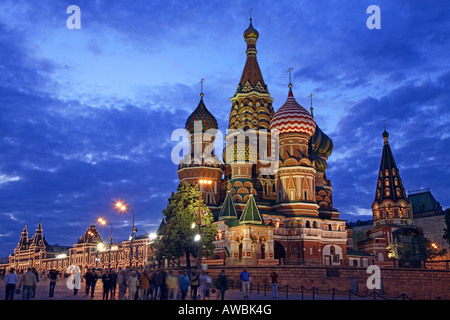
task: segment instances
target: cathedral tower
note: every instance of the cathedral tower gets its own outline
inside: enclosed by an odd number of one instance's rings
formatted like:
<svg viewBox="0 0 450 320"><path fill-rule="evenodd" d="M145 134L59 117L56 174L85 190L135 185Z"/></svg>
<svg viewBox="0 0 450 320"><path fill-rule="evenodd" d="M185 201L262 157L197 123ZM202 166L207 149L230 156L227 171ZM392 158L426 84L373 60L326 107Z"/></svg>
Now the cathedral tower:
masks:
<svg viewBox="0 0 450 320"><path fill-rule="evenodd" d="M262 158L266 159L271 156L270 130L270 122L274 113L272 105L273 100L264 81L257 59L256 44L260 33L253 27L251 17L250 24L243 34L244 39L247 45L245 66L235 93L231 99L232 105L229 118L229 130L226 138L227 146L225 153L226 166L225 171L225 189L231 192L238 208L242 211L250 194L256 195L258 200L265 199L270 201L275 199L275 195L273 175L262 173L261 168L268 165L260 162ZM260 148L261 141L267 147L261 155Z"/></svg>
<svg viewBox="0 0 450 320"><path fill-rule="evenodd" d="M180 182L188 182L192 184L198 184L205 204L211 206L218 206L220 199L220 189L223 172L222 166L218 158L214 153L214 141L218 128L217 121L207 108L203 100L204 93L201 91L199 105L188 118L185 125L189 143L189 153L181 160L177 171ZM202 185L198 182L202 179L207 179L211 181L211 184Z"/></svg>
<svg viewBox="0 0 450 320"><path fill-rule="evenodd" d="M381 160L377 183L375 199L372 205L373 219L375 227L385 224L405 225L404 226L413 224L412 215L412 208L411 204L408 200L400 177L399 172L392 153L389 142L389 133L385 130L383 134L384 143Z"/></svg>
<svg viewBox="0 0 450 320"><path fill-rule="evenodd" d="M357 243L358 249L375 256L378 261L387 261L393 258L398 259L400 264L407 262L416 265L420 265L420 261L424 259L420 248L423 246L423 234L421 229L413 224L412 211L411 203L407 199L405 191L389 143L389 133L384 129L383 136L384 142L376 189L375 199L372 205L373 219L374 227L366 231L366 239Z"/></svg>
<svg viewBox="0 0 450 320"><path fill-rule="evenodd" d="M276 175L277 192L276 197L276 206L277 210L287 214L300 214L305 215L318 216L318 206L315 201L315 179L316 171L311 160L309 158L309 148L308 143L316 128L316 124L313 118L295 99L292 90L292 85L290 82L288 97L284 105L277 111L272 119L270 127L272 131L278 130L279 136L279 156L280 158L278 171Z"/></svg>

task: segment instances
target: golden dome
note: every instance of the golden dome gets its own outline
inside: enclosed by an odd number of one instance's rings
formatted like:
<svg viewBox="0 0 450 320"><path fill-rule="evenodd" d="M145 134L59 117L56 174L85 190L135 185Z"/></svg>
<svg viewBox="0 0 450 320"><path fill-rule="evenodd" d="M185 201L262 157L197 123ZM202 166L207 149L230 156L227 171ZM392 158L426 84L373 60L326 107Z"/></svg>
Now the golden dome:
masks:
<svg viewBox="0 0 450 320"><path fill-rule="evenodd" d="M249 38L253 38L258 39L259 35L259 33L252 25L252 20L250 17L250 23L249 27L245 30L243 34L244 38L245 39Z"/></svg>

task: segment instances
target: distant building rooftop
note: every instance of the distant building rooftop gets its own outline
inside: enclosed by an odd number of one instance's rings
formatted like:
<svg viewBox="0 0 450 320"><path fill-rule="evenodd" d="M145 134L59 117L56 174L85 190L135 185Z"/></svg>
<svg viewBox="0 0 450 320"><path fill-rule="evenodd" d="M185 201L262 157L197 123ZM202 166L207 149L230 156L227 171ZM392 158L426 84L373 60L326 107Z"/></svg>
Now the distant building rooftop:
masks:
<svg viewBox="0 0 450 320"><path fill-rule="evenodd" d="M413 218L418 218L445 214L439 202L433 196L428 188L423 189L415 190L408 192L408 201L410 201L413 207Z"/></svg>

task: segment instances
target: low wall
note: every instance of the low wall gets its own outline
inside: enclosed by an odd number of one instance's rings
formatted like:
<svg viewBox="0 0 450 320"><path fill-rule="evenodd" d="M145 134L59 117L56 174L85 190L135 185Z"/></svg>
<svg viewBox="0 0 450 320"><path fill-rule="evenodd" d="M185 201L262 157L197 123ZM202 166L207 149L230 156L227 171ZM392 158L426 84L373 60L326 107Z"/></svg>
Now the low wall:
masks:
<svg viewBox="0 0 450 320"><path fill-rule="evenodd" d="M265 284L271 285L270 274L275 270L278 274L278 280L279 286L283 286L288 285L293 288L299 288L303 286L307 289L311 289L311 280L313 280L315 287L321 290L328 290L334 288L340 291L346 291L350 290L361 295L365 295L374 291L367 288L366 282L372 273L368 274L366 268L350 267L316 267L294 266L274 266L272 267L250 266L246 268L249 271L255 285L259 282L262 287ZM444 270L412 269L402 268L381 268L381 275L382 289L376 292L381 292L387 297L395 297L405 293L409 298L418 299L435 299L439 297L450 300L450 271ZM210 266L208 269L210 274L213 278L217 277L222 269L226 270L227 277L235 283L240 283L239 275L243 268L242 266Z"/></svg>

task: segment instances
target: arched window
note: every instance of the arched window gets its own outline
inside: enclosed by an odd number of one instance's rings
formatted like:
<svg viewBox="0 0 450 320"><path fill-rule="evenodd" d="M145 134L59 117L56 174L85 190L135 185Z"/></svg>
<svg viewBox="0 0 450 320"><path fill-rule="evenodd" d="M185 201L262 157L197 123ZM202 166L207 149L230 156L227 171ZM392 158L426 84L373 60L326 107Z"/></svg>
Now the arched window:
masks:
<svg viewBox="0 0 450 320"><path fill-rule="evenodd" d="M310 228L310 222L308 219L306 222L306 228Z"/></svg>
<svg viewBox="0 0 450 320"><path fill-rule="evenodd" d="M312 227L315 228L317 228L317 222L315 221L313 221Z"/></svg>

